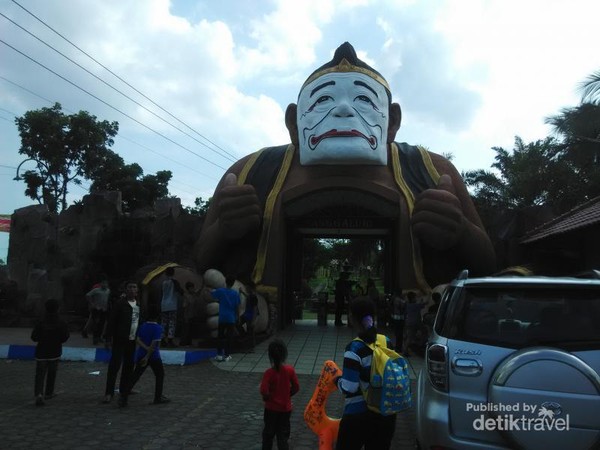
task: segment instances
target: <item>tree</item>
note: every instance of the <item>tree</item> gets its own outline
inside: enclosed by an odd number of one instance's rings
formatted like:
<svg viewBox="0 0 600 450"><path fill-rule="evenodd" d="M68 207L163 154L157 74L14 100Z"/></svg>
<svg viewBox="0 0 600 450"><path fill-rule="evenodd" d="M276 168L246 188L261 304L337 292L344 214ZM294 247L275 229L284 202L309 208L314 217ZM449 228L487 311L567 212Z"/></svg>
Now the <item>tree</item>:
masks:
<svg viewBox="0 0 600 450"><path fill-rule="evenodd" d="M580 89L582 93L582 102L587 102L592 103L598 105L600 104L600 70L599 70L589 76L585 81L580 84Z"/></svg>
<svg viewBox="0 0 600 450"><path fill-rule="evenodd" d="M576 107L562 109L559 115L548 117L545 122L552 125L556 134L562 137L562 146L557 159L566 166L570 167L574 174L569 190L569 194L578 200L572 206L600 195L600 104L583 103Z"/></svg>
<svg viewBox="0 0 600 450"><path fill-rule="evenodd" d="M569 192L575 175L571 166L562 164L558 157L562 148L552 137L525 144L520 137L515 137L515 148L510 152L500 147L492 147L496 151L495 162L491 165L495 171L476 170L466 172L463 176L467 185L474 188L474 199L479 209L492 215L494 211L552 204L558 210L564 210L564 202L571 204L573 200Z"/></svg>
<svg viewBox="0 0 600 450"><path fill-rule="evenodd" d="M159 171L154 175L144 175L141 167L137 163L125 164L123 159L117 154L109 150L102 154L98 154L88 160L85 170L92 183L90 191L120 191L122 195L122 210L128 212L143 207L151 207L157 199L168 197L168 184L173 174L167 170Z"/></svg>
<svg viewBox="0 0 600 450"><path fill-rule="evenodd" d="M84 111L71 115L64 115L60 103L55 103L53 107L25 112L24 116L15 119L21 139L19 153L35 161L37 165L36 170L28 170L22 175L27 187L25 194L40 203L46 204L51 212L57 212L67 207L68 186L70 182L79 184L86 175L84 168L88 159L96 158L108 151L118 130L118 122L99 121L92 115Z"/></svg>
<svg viewBox="0 0 600 450"><path fill-rule="evenodd" d="M194 207L186 207L184 208L189 214L201 216L205 216L211 203L212 197L205 201L201 197L197 197L194 201Z"/></svg>

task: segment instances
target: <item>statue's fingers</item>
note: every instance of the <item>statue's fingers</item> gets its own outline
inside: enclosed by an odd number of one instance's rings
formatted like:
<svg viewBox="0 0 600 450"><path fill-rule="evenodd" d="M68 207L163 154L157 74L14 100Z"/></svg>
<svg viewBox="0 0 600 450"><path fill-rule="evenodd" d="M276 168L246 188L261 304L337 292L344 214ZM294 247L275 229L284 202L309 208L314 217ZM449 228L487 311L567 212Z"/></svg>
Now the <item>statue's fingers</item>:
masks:
<svg viewBox="0 0 600 450"><path fill-rule="evenodd" d="M223 181L222 187L233 186L237 185L237 176L233 173L227 173Z"/></svg>
<svg viewBox="0 0 600 450"><path fill-rule="evenodd" d="M260 208L258 204L247 204L237 208L227 209L223 210L220 216L220 220L224 221L228 221L245 220L249 218L256 218L260 222L261 213Z"/></svg>
<svg viewBox="0 0 600 450"><path fill-rule="evenodd" d="M459 232L461 227L461 221L456 219L456 217L450 217L445 214L439 214L435 212L426 210L415 213L411 219L411 223L413 227L413 231L418 234L423 233L433 234L440 233L448 233L455 234Z"/></svg>
<svg viewBox="0 0 600 450"><path fill-rule="evenodd" d="M457 221L461 221L462 211L460 201L453 195L445 191L435 191L425 195L421 196L415 204L413 215L417 214L421 212L429 211L443 216L447 216Z"/></svg>
<svg viewBox="0 0 600 450"><path fill-rule="evenodd" d="M456 191L453 184L452 179L448 174L444 174L438 179L437 189L449 192L454 195L456 195Z"/></svg>

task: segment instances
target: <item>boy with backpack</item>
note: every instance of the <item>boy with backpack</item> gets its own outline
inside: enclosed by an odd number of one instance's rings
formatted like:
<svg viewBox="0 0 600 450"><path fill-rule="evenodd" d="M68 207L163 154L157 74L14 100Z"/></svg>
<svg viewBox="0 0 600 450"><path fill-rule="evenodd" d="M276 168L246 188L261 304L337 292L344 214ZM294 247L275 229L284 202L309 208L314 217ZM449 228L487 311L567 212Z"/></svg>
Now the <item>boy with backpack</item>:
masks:
<svg viewBox="0 0 600 450"><path fill-rule="evenodd" d="M388 339L383 335L378 335L374 325L375 305L367 296L352 301L351 308L353 325L358 336L348 344L345 351L342 376L337 379L338 388L345 397L345 405L340 424L336 449L341 450L366 448L389 449L395 430L397 412L410 406L410 382L405 361L394 352L387 348ZM390 376L394 377L394 381L387 380Z"/></svg>

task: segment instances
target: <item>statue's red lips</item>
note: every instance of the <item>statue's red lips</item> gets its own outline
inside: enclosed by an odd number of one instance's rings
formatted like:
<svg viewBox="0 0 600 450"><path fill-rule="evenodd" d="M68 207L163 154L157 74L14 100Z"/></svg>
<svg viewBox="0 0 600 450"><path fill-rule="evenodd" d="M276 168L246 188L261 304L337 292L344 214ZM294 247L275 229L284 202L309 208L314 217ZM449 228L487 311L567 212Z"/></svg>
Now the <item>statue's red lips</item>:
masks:
<svg viewBox="0 0 600 450"><path fill-rule="evenodd" d="M310 141L311 146L316 146L320 142L325 139L333 137L358 137L362 138L366 140L373 146L377 143L374 136L367 137L362 133L355 129L349 130L339 131L336 129L332 129L318 136L311 136Z"/></svg>

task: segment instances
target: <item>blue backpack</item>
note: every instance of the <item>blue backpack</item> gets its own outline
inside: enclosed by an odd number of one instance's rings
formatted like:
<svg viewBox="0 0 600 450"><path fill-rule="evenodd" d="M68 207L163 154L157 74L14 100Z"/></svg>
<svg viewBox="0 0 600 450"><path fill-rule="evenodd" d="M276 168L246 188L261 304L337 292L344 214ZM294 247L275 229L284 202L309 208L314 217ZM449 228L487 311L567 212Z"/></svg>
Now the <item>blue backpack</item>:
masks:
<svg viewBox="0 0 600 450"><path fill-rule="evenodd" d="M412 397L408 365L406 359L391 349L387 348L387 339L385 335L378 334L375 344L364 343L374 351L371 364L370 387L362 393L369 409L385 416L391 415L412 407Z"/></svg>

